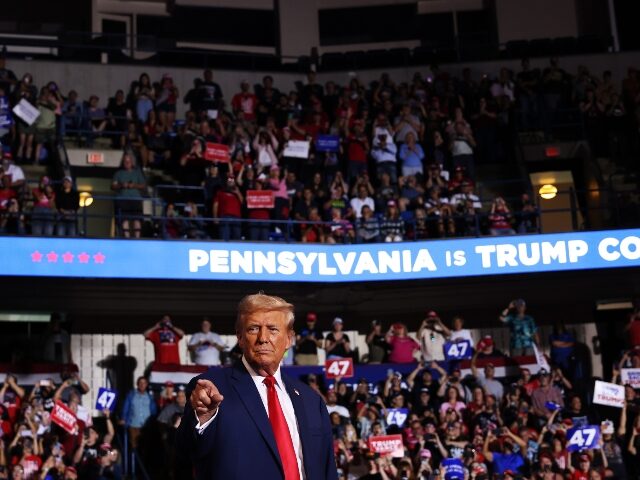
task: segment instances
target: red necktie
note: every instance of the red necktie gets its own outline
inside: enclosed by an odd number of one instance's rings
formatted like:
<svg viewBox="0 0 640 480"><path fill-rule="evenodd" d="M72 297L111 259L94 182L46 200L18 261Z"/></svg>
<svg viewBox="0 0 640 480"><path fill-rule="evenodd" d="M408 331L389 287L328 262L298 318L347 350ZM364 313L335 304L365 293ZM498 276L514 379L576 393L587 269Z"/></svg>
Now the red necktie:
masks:
<svg viewBox="0 0 640 480"><path fill-rule="evenodd" d="M276 379L272 376L266 376L263 382L267 387L268 410L269 418L272 428L284 470L284 476L285 480L300 480L297 459L289 430L275 387Z"/></svg>

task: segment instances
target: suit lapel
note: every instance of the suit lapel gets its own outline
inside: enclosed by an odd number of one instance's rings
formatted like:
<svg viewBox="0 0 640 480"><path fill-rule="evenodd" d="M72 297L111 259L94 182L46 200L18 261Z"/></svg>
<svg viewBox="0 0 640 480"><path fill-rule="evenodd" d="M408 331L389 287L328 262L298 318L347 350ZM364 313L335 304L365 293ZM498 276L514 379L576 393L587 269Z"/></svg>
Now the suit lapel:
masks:
<svg viewBox="0 0 640 480"><path fill-rule="evenodd" d="M304 404L304 400L300 392L291 386L291 379L283 374L281 374L287 392L292 402L298 426L298 432L301 440L303 459L303 464L307 461L314 452L308 452L308 443L306 435L308 431L308 421ZM309 477L309 473L307 470L305 465L303 465L305 470L307 480Z"/></svg>
<svg viewBox="0 0 640 480"><path fill-rule="evenodd" d="M249 373L241 362L237 362L233 367L232 380L232 385L234 389L243 403L249 415L253 420L282 470L281 462L274 436L272 428L260 396L256 388L256 386Z"/></svg>

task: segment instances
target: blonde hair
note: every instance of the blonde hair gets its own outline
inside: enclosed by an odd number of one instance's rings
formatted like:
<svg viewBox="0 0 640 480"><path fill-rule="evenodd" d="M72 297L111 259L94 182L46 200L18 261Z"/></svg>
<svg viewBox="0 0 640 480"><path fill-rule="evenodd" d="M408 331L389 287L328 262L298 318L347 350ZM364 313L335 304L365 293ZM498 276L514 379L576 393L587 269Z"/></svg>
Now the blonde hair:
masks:
<svg viewBox="0 0 640 480"><path fill-rule="evenodd" d="M243 323L245 318L257 312L267 312L278 311L285 314L288 325L288 330L293 331L294 321L294 306L280 297L267 295L261 291L256 294L247 295L240 300L237 311L237 317L235 329L238 335L243 329Z"/></svg>

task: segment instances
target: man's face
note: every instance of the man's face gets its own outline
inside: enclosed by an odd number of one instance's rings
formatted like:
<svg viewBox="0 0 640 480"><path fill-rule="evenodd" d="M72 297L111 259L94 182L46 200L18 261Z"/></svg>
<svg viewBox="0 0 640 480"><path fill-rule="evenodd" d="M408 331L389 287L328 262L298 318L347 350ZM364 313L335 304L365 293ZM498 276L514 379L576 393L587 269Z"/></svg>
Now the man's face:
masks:
<svg viewBox="0 0 640 480"><path fill-rule="evenodd" d="M272 375L277 369L286 351L291 345L291 332L288 327L286 313L278 311L259 311L244 318L242 329L237 335L239 344L249 364L259 373Z"/></svg>
<svg viewBox="0 0 640 480"><path fill-rule="evenodd" d="M147 391L146 390L148 386L148 382L145 378L141 378L137 383L138 390L141 392Z"/></svg>
<svg viewBox="0 0 640 480"><path fill-rule="evenodd" d="M203 333L207 333L211 331L211 323L207 320L203 320L201 324L201 328Z"/></svg>
<svg viewBox="0 0 640 480"><path fill-rule="evenodd" d="M332 404L336 403L337 399L337 396L335 391L333 390L329 390L326 397L327 399L327 403Z"/></svg>
<svg viewBox="0 0 640 480"><path fill-rule="evenodd" d="M186 404L186 392L181 390L177 392L176 398L176 402L180 407L184 407Z"/></svg>

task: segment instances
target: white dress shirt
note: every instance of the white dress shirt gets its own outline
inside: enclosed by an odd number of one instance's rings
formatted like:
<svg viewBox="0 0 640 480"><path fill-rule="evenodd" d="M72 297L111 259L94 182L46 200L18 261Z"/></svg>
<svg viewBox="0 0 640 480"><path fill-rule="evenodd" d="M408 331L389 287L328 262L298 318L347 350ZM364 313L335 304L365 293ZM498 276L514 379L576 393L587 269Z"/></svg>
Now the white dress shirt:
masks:
<svg viewBox="0 0 640 480"><path fill-rule="evenodd" d="M279 401L288 426L297 459L299 473L302 480L306 478L303 466L303 457L302 448L295 411L290 397L284 386L279 367L274 374L276 382L275 386ZM267 387L263 382L266 377L260 375L251 367L243 356L242 361L255 384L268 417L268 406ZM220 410L220 408L224 408L221 404L214 416L204 424L200 425L199 420L195 428L201 435L215 418Z"/></svg>

